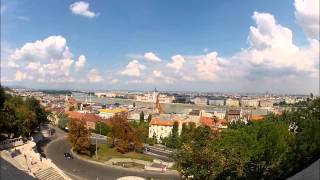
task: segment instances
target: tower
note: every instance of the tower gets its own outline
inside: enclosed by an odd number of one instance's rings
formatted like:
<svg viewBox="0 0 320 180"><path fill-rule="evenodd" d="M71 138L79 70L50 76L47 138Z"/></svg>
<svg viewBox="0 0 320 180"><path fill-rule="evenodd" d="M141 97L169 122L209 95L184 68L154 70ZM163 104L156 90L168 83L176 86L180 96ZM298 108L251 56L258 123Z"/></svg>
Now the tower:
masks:
<svg viewBox="0 0 320 180"><path fill-rule="evenodd" d="M156 97L156 100L155 105L153 109L154 112L160 114L164 112L160 104L159 99L160 94L158 93Z"/></svg>

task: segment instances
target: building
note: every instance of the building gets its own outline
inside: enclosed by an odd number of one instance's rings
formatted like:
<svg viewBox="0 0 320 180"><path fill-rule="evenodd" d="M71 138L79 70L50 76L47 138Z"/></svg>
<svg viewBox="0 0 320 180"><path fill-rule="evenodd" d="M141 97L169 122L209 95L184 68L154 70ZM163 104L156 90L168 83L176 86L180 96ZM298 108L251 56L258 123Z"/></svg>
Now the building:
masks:
<svg viewBox="0 0 320 180"><path fill-rule="evenodd" d="M65 106L65 111L69 111L76 110L78 109L78 105L77 102L73 97L69 96L66 95L65 97L64 108Z"/></svg>
<svg viewBox="0 0 320 180"><path fill-rule="evenodd" d="M214 131L220 131L218 132L222 131L219 129L224 129L229 128L224 124L226 123L224 119L218 119L217 123L216 121L215 123L212 118L207 117L203 117L203 116L199 118L199 124L203 126L207 126L211 128Z"/></svg>
<svg viewBox="0 0 320 180"><path fill-rule="evenodd" d="M153 108L153 112L157 114L165 113L164 112L164 111L160 104L160 99L159 101L160 94L158 94L156 98L156 100L155 104Z"/></svg>
<svg viewBox="0 0 320 180"><path fill-rule="evenodd" d="M155 138L156 142L159 143L161 142L163 138L169 137L169 135L170 135L175 121L171 120L163 120L159 118L152 118L152 119L149 124L149 132L148 137L151 138Z"/></svg>
<svg viewBox="0 0 320 180"><path fill-rule="evenodd" d="M234 99L228 98L227 100L226 98L226 102L225 105L229 107L239 107L239 100L238 99Z"/></svg>
<svg viewBox="0 0 320 180"><path fill-rule="evenodd" d="M149 102L156 103L158 97L159 103L172 103L174 99L174 96L170 96L163 94L159 93L156 88L154 91L155 92L149 93L151 92L145 93L147 94L136 95L136 101Z"/></svg>
<svg viewBox="0 0 320 180"><path fill-rule="evenodd" d="M136 108L134 109L129 111L128 114L128 121L139 121L140 119L140 115L142 111L144 114L144 118L145 120L150 116L148 115L153 114L153 110L149 108Z"/></svg>
<svg viewBox="0 0 320 180"><path fill-rule="evenodd" d="M92 113L83 113L74 111L71 111L67 112L67 114L70 119L80 120L78 121L84 121L86 123L86 127L89 129L95 129L95 126L97 122L102 121L104 120L100 117Z"/></svg>
<svg viewBox="0 0 320 180"><path fill-rule="evenodd" d="M260 107L273 107L273 102L269 100L261 100L260 103Z"/></svg>
<svg viewBox="0 0 320 180"><path fill-rule="evenodd" d="M213 115L217 117L219 119L225 119L226 114L226 110L215 110Z"/></svg>
<svg viewBox="0 0 320 180"><path fill-rule="evenodd" d="M50 124L54 125L58 125L59 120L60 118L58 117L64 114L64 108L60 107L62 108L58 108L58 107L56 108L47 108L46 110L51 112L47 117L48 121L49 119Z"/></svg>
<svg viewBox="0 0 320 180"><path fill-rule="evenodd" d="M258 107L259 105L259 100L257 99L241 99L241 106L244 107Z"/></svg>
<svg viewBox="0 0 320 180"><path fill-rule="evenodd" d="M127 112L127 109L119 108L116 108L112 109L100 109L99 108L98 113L99 111L98 116L104 119L108 119L112 117L116 114L123 113Z"/></svg>
<svg viewBox="0 0 320 180"><path fill-rule="evenodd" d="M241 110L235 110L229 109L228 111L227 109L226 118L227 122L232 122L238 120L242 117L241 112Z"/></svg>
<svg viewBox="0 0 320 180"><path fill-rule="evenodd" d="M209 105L220 106L224 106L225 104L225 100L223 99L211 99L208 101Z"/></svg>
<svg viewBox="0 0 320 180"><path fill-rule="evenodd" d="M100 97L104 97L113 98L117 96L117 94L112 92L95 92L95 94L94 92L95 96Z"/></svg>
<svg viewBox="0 0 320 180"><path fill-rule="evenodd" d="M208 103L208 99L204 97L197 97L193 99L194 104L199 105L207 105Z"/></svg>

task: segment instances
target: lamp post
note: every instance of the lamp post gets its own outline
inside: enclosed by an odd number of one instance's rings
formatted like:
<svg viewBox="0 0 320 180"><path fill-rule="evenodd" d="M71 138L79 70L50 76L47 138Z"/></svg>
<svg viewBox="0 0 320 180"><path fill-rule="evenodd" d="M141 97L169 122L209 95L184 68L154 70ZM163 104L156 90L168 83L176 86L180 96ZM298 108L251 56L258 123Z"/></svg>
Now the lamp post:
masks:
<svg viewBox="0 0 320 180"><path fill-rule="evenodd" d="M96 158L97 159L98 159L98 155L97 146L98 143L97 138L96 136L96 144L95 142L96 146L96 152L95 150L96 154L95 152ZM101 122L99 121L100 137L101 135Z"/></svg>
<svg viewBox="0 0 320 180"><path fill-rule="evenodd" d="M96 159L98 159L97 144L97 136L96 139L96 152L95 150Z"/></svg>

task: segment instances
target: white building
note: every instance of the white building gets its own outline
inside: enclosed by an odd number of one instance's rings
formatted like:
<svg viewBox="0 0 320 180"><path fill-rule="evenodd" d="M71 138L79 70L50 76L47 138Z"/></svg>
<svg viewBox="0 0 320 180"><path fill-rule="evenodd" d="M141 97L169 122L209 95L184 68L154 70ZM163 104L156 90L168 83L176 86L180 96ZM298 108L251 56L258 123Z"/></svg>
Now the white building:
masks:
<svg viewBox="0 0 320 180"><path fill-rule="evenodd" d="M225 104L225 100L223 99L213 99L209 100L209 105L220 106L224 106Z"/></svg>
<svg viewBox="0 0 320 180"><path fill-rule="evenodd" d="M174 121L168 120L162 120L158 118L154 118L150 121L149 128L149 133L148 137L150 138L154 138L155 137L157 143L160 143L162 139L170 136L174 123Z"/></svg>
<svg viewBox="0 0 320 180"><path fill-rule="evenodd" d="M155 88L155 91L151 93L149 92L145 94L137 95L136 96L136 100L139 101L146 102L150 102L155 103L157 99L157 97L159 93ZM168 96L164 94L160 94L159 97L159 103L172 103L173 99L174 101L174 96Z"/></svg>
<svg viewBox="0 0 320 180"><path fill-rule="evenodd" d="M228 98L230 99L226 99L226 106L231 107L239 107L239 100L238 99L234 99Z"/></svg>
<svg viewBox="0 0 320 180"><path fill-rule="evenodd" d="M95 95L99 97L104 97L113 98L117 96L117 94L112 92L95 92Z"/></svg>
<svg viewBox="0 0 320 180"><path fill-rule="evenodd" d="M269 100L261 100L260 103L260 107L273 107L273 102Z"/></svg>
<svg viewBox="0 0 320 180"><path fill-rule="evenodd" d="M244 107L258 107L259 105L259 100L257 99L241 99L241 106Z"/></svg>
<svg viewBox="0 0 320 180"><path fill-rule="evenodd" d="M194 100L194 104L199 105L207 105L208 99L204 97L198 97L194 98L193 102Z"/></svg>

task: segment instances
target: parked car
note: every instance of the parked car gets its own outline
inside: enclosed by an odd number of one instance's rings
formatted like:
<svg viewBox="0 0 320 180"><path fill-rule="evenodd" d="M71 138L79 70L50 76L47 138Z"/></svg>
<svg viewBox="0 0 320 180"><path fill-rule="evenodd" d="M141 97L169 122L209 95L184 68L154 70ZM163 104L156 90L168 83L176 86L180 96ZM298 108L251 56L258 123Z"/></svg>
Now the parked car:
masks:
<svg viewBox="0 0 320 180"><path fill-rule="evenodd" d="M69 160L73 159L73 158L70 153L64 153L64 157L68 159Z"/></svg>

